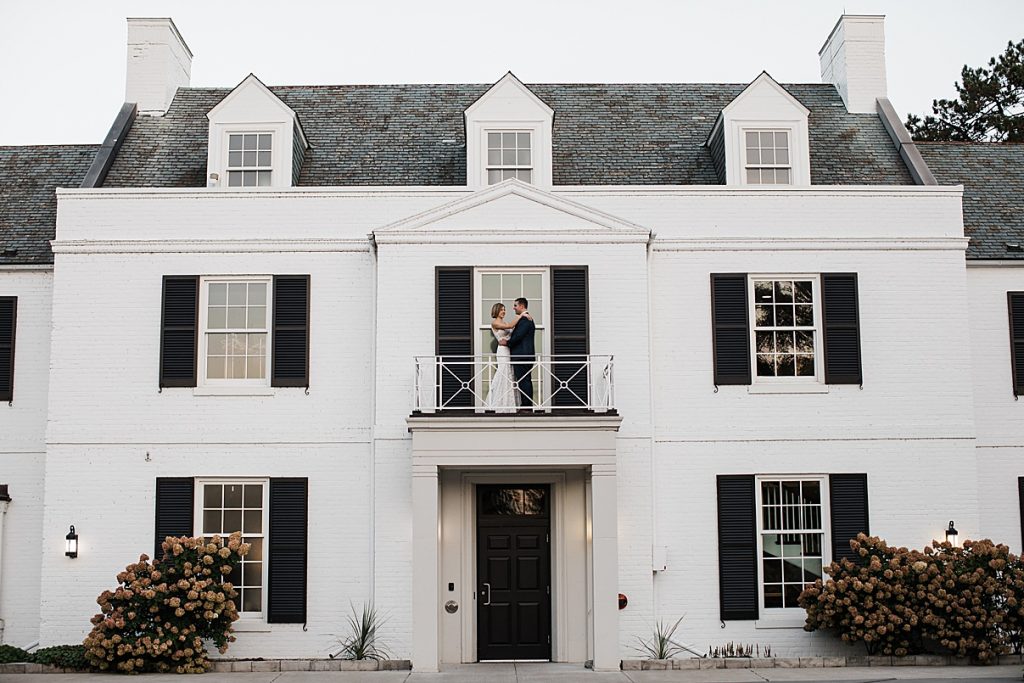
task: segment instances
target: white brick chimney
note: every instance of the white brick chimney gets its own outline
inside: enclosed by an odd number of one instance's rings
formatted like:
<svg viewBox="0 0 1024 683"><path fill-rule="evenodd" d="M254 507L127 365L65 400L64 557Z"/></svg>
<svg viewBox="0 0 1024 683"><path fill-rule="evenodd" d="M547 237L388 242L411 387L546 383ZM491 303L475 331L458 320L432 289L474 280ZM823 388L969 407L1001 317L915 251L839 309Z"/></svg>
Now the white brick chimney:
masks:
<svg viewBox="0 0 1024 683"><path fill-rule="evenodd" d="M192 54L170 18L128 18L126 101L137 103L139 115L160 116L166 113L178 87L189 86Z"/></svg>
<svg viewBox="0 0 1024 683"><path fill-rule="evenodd" d="M849 113L876 113L876 99L887 97L883 15L849 15L843 14L819 52L821 75L822 81L836 85Z"/></svg>

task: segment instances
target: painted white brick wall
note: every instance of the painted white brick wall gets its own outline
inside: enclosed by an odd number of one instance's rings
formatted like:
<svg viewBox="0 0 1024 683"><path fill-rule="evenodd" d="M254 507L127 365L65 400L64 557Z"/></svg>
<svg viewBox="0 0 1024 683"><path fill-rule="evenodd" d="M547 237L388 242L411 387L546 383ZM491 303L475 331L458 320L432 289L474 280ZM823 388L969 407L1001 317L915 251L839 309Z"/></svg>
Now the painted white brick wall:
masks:
<svg viewBox="0 0 1024 683"><path fill-rule="evenodd" d="M52 285L52 273L47 270L1 270L0 275L0 296L18 296L15 349L14 401L0 403L0 484L8 484L12 498L4 523L4 546L2 574L0 585L0 617L4 622L3 643L24 647L35 641L38 636L40 587L38 555L33 551L42 532L46 409L49 371L49 345Z"/></svg>
<svg viewBox="0 0 1024 683"><path fill-rule="evenodd" d="M848 110L854 113L876 113L876 99L887 96L884 30L884 16L843 15L819 52L821 76L822 82L836 85Z"/></svg>
<svg viewBox="0 0 1024 683"><path fill-rule="evenodd" d="M305 632L301 625L276 624L264 632L240 632L230 651L232 656L324 656L337 650L351 602L357 606L370 597L371 583L369 549L370 514L369 444L355 443L260 444L218 443L51 445L47 454L46 511L42 542L42 563L41 646L81 641L91 628L88 619L99 610L94 600L103 590L115 588L115 575L142 553L151 554L154 541L155 478L159 477L201 476L278 477L309 477L308 618ZM80 537L80 554L76 560L64 557L64 536L70 523L75 525Z"/></svg>
<svg viewBox="0 0 1024 683"><path fill-rule="evenodd" d="M972 357L979 486L983 493L980 498L981 536L1009 545L1014 552L1022 553L1020 500L1017 479L1024 476L1024 402L1014 399L1013 392L1007 291L1024 291L1024 268L1014 264L996 266L974 262L968 267L969 311Z"/></svg>
<svg viewBox="0 0 1024 683"><path fill-rule="evenodd" d="M367 248L366 234L394 221L466 195L464 189L371 189L237 193L218 191L60 191L48 463L44 582L77 572L76 593L43 601L43 637L49 644L81 635L98 593L134 554L151 546L153 477L189 474L286 474L337 482L337 493L311 490L311 523L337 542L317 552L316 586L310 574L311 631L274 627L273 634L243 634L231 654L314 655L326 653L349 605L372 596L390 618L386 631L396 656L407 655L411 639L411 443L405 421L412 407L413 356L434 352L434 266L586 264L590 268L591 351L616 355L617 402L624 419L619 438L620 583L631 604L619 617L622 656L656 618L686 614L684 639L702 646L733 640L774 644L779 654L818 651L825 647L798 630L774 631L768 639L750 624L718 625L714 474L868 471L873 530L899 542L921 546L953 517L966 535L979 529L969 338L965 326L950 325L934 336L934 320L966 319L967 300L959 189L816 188L782 191L687 188L560 189L555 193L656 231L653 250L637 244L584 243L547 219L551 243L525 243L508 228L479 225L508 237L493 244L420 241ZM311 390L277 390L272 397L206 397L181 388L156 392L161 274L284 273L312 273ZM709 273L714 272L815 272L852 271L859 275L865 386L832 386L826 395L754 395L742 387L712 387ZM82 491L107 491L112 479L127 494L116 501L134 513L105 527L104 506L82 500ZM84 555L72 564L58 551L69 522L81 528ZM669 546L669 571L651 574L651 547ZM510 201L508 213L485 218L513 226L529 208ZM951 478L964 483L940 504L931 492ZM465 215L448 223L471 229ZM103 551L86 546L102 537ZM213 461L229 471L209 471Z"/></svg>

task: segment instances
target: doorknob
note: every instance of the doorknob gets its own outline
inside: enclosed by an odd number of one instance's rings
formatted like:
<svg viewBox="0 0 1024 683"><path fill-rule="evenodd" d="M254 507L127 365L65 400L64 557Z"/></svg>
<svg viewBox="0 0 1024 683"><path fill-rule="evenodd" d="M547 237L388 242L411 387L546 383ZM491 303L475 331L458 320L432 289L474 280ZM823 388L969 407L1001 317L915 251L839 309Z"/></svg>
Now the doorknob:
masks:
<svg viewBox="0 0 1024 683"><path fill-rule="evenodd" d="M486 587L487 593L486 602L483 603L484 606L489 606L491 603L491 585L488 583L482 583Z"/></svg>

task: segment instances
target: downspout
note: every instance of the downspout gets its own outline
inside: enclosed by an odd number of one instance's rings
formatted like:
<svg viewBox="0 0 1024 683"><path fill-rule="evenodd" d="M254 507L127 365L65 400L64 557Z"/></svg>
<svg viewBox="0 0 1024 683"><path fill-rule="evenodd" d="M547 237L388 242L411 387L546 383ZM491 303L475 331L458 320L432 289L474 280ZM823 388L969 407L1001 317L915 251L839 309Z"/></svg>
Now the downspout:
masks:
<svg viewBox="0 0 1024 683"><path fill-rule="evenodd" d="M6 515L11 498L9 494L7 483L0 485L0 598L2 598L2 592L3 582L2 578L3 558L3 534ZM4 639L5 623L2 617L2 601L0 601L0 644L4 643Z"/></svg>
<svg viewBox="0 0 1024 683"><path fill-rule="evenodd" d="M377 325L378 307L377 303L378 285L378 247L373 232L368 233L372 274L371 279L371 342L370 347L372 378L370 391L371 421L369 439L370 443L369 474L369 518L369 596L370 604L375 605L376 577L375 573L376 559L375 555L376 541L376 474L375 470L376 446L376 422L377 418L376 391L378 376L376 361L377 353Z"/></svg>

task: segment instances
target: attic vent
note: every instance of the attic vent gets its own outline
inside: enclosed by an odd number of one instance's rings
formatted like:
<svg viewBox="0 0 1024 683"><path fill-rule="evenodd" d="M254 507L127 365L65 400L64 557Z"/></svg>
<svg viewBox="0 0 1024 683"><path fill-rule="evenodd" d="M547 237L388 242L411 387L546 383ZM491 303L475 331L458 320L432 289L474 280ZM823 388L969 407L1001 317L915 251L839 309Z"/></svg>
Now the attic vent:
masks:
<svg viewBox="0 0 1024 683"><path fill-rule="evenodd" d="M3 257L14 257L19 253L17 248L8 247L3 249L0 253Z"/></svg>
<svg viewBox="0 0 1024 683"><path fill-rule="evenodd" d="M1007 250L1007 251L1020 252L1024 251L1024 249L1020 243L1012 243L1008 242L1004 244Z"/></svg>

